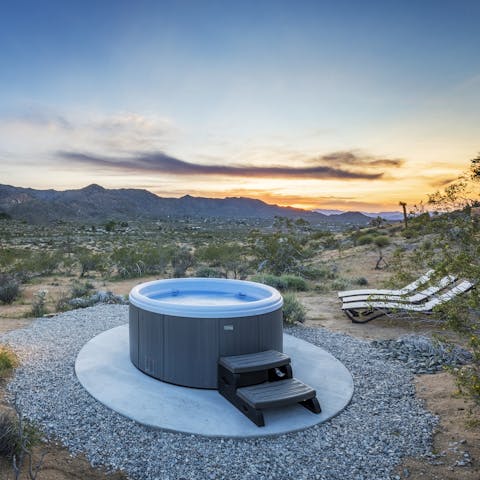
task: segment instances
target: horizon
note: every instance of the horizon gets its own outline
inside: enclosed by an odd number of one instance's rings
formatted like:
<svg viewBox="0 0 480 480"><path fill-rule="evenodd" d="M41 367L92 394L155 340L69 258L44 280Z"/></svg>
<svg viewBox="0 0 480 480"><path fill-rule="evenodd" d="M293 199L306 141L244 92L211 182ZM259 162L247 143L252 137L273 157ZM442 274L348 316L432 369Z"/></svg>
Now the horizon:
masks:
<svg viewBox="0 0 480 480"><path fill-rule="evenodd" d="M356 210L324 209L312 209L305 208L306 211L322 213L326 215L334 215L340 213L362 213L368 215L379 213L386 213L390 214L395 213L401 213L401 210L383 211L374 212ZM175 197L161 196L153 192L146 190L160 198L179 199L186 197L212 199L219 200L234 199L257 200L262 200L251 197L239 196L214 197L194 196L187 193L179 197ZM97 183L93 183L74 189L56 189L52 188L42 189L35 189L33 190L63 192L72 190L79 191L87 189L91 187L98 187L105 190L131 190L132 188L119 187L113 188L107 188ZM32 187L17 186L6 184L0 184L0 187L5 186L14 188L31 189ZM269 205L289 208L290 206L286 206L265 202L265 203ZM301 207L291 207L292 208L296 208L301 209ZM146 189L137 189L141 191Z"/></svg>
<svg viewBox="0 0 480 480"><path fill-rule="evenodd" d="M476 22L480 12L478 1L427 1L413 4L373 1L362 3L343 1L332 4L309 1L295 3L276 1L234 3L222 2L153 2L144 0L135 4L125 1L84 2L75 5L57 1L36 2L28 1L0 5L0 57L3 66L0 77L0 183L39 189L71 190L97 182L107 188L140 188L164 197L199 196L211 198L240 197L257 198L267 203L296 208L370 212L399 211L400 200L412 206L457 179L480 149L480 60L477 53L480 37Z"/></svg>

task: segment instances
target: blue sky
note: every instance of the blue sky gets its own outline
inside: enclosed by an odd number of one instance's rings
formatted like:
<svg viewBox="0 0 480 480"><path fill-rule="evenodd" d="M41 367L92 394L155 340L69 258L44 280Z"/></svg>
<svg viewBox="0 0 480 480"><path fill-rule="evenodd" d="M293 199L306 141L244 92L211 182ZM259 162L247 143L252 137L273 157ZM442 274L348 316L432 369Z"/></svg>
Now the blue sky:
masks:
<svg viewBox="0 0 480 480"><path fill-rule="evenodd" d="M75 188L94 182L110 187L143 187L165 196L179 196L188 193L205 196L245 195L261 198L270 202L300 206L372 209L397 206L400 200L415 202L458 175L480 149L480 33L478 27L480 1L306 1L206 2L194 1L1 2L0 11L0 182L39 188ZM178 165L189 165L179 172Z"/></svg>

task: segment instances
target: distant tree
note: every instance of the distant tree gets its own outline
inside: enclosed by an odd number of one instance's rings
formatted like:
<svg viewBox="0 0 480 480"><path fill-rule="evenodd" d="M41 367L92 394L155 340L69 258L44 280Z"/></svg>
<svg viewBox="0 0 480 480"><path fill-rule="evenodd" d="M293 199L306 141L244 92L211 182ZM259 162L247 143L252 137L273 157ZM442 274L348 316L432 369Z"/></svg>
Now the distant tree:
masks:
<svg viewBox="0 0 480 480"><path fill-rule="evenodd" d="M408 217L406 207L407 204L404 202L399 202L399 204L402 208L403 212L404 220L405 229L408 229Z"/></svg>
<svg viewBox="0 0 480 480"><path fill-rule="evenodd" d="M175 278L181 277L185 275L188 268L192 267L194 265L195 261L194 257L188 248L184 247L179 247L181 248L176 249L171 260L173 270L173 274Z"/></svg>
<svg viewBox="0 0 480 480"><path fill-rule="evenodd" d="M223 244L209 244L208 246L198 249L196 253L197 258L208 263L212 267L218 267L223 270L223 274L227 279L231 271L233 278L243 277L247 267L246 255L242 246L239 243Z"/></svg>
<svg viewBox="0 0 480 480"><path fill-rule="evenodd" d="M281 275L285 273L295 273L298 268L300 260L304 258L304 247L294 235L278 232L273 234L260 234L251 238L252 242L251 246L253 255L256 257L258 264L258 270L266 270L276 275Z"/></svg>

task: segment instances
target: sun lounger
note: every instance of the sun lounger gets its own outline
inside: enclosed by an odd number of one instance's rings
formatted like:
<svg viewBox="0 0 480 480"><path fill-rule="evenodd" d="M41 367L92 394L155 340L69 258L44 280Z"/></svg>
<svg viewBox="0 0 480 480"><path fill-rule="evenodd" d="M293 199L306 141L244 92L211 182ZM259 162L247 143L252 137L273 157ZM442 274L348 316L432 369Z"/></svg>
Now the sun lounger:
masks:
<svg viewBox="0 0 480 480"><path fill-rule="evenodd" d="M419 278L413 282L398 290L380 289L361 289L357 290L341 291L337 293L340 298L361 295L393 295L398 296L407 295L415 291L420 287L428 282L435 272L434 270L429 270L423 275Z"/></svg>
<svg viewBox="0 0 480 480"><path fill-rule="evenodd" d="M413 303L418 303L426 300L455 282L456 281L456 277L449 275L439 280L437 283L415 294L406 296L373 294L365 295L359 295L343 297L341 302L346 303L365 301L369 302L373 300L384 301L393 301Z"/></svg>
<svg viewBox="0 0 480 480"><path fill-rule="evenodd" d="M449 301L455 297L470 290L475 285L468 281L464 280L444 293L433 297L429 301L420 304L406 303L395 301L379 301L375 300L344 303L341 308L354 323L365 323L380 316L389 314L412 313L423 313L427 314L432 313L433 309L438 306Z"/></svg>

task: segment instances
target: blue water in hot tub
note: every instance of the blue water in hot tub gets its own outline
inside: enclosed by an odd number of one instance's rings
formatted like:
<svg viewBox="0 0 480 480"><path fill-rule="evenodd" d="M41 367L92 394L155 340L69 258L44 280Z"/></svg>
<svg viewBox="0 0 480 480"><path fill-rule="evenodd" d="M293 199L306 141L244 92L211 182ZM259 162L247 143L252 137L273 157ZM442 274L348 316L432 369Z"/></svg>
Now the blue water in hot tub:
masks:
<svg viewBox="0 0 480 480"><path fill-rule="evenodd" d="M236 293L220 291L172 290L149 295L150 299L167 302L171 304L215 306L220 305L239 305L259 300L261 298L248 295L241 292Z"/></svg>

